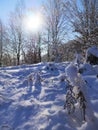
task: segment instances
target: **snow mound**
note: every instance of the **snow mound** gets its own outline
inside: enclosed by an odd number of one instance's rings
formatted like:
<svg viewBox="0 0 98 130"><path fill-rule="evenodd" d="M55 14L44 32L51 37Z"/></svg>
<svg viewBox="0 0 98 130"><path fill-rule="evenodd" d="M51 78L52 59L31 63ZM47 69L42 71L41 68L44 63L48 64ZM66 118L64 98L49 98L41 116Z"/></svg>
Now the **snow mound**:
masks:
<svg viewBox="0 0 98 130"><path fill-rule="evenodd" d="M98 48L95 46L91 46L93 47L88 48L87 53L87 55L90 55L91 54L97 57L98 57Z"/></svg>

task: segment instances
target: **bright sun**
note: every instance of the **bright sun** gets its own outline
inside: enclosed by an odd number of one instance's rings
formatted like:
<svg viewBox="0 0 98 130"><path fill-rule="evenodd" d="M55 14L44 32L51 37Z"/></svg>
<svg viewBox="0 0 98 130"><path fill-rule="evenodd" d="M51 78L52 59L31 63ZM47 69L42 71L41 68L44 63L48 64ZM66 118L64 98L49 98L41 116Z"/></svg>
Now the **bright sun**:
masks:
<svg viewBox="0 0 98 130"><path fill-rule="evenodd" d="M24 25L24 26L27 32L28 31L36 32L40 31L40 30L42 27L44 23L42 15L39 13L35 13L37 14L31 14L27 15L23 21Z"/></svg>

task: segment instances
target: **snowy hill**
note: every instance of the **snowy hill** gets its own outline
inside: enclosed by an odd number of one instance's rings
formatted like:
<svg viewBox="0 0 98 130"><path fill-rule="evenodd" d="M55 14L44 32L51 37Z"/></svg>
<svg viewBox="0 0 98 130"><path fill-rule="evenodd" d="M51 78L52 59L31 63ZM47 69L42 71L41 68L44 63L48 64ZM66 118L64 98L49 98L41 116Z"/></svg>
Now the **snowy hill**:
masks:
<svg viewBox="0 0 98 130"><path fill-rule="evenodd" d="M97 78L98 70L98 66L92 66L92 70L88 66L88 69L81 75L83 79L87 81L87 89L89 97L92 107L95 118L95 120L82 122L79 118L77 112L77 115L68 115L67 111L64 109L65 97L67 89L67 83L65 77L65 70L69 63L58 63L54 64L50 63L51 64L45 63L39 63L41 64L29 65L25 65L12 67L8 67L0 68L0 130L97 130L98 128L97 124L98 122L98 76Z"/></svg>

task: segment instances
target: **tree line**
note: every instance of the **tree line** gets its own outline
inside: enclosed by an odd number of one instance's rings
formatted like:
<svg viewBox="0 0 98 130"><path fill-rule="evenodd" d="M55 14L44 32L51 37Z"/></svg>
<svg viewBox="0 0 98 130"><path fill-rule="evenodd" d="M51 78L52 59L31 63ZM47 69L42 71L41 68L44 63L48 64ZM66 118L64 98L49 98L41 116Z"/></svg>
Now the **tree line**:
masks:
<svg viewBox="0 0 98 130"><path fill-rule="evenodd" d="M6 25L4 23L1 19L0 22L0 66L18 65L23 64L31 64L41 62L44 54L45 52L46 57L46 61L61 61L61 60L64 55L65 55L69 56L64 52L63 45L69 40L74 38L74 41L78 42L79 44L84 46L84 49L92 45L97 45L98 47L98 1L96 0L71 0L73 1L67 0L47 0L47 2L42 5L43 9L41 11L45 18L45 25L44 29L36 34L31 33L27 32L24 31L24 26L22 20L25 16L26 15L26 11L25 2L24 4L22 0L19 0L16 6L14 11L10 13L9 19Z"/></svg>

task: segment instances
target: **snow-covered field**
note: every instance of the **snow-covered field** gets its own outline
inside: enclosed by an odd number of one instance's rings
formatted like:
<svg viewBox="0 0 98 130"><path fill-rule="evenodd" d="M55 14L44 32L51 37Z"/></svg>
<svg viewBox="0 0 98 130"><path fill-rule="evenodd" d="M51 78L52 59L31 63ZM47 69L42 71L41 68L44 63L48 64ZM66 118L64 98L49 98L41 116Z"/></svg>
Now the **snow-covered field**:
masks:
<svg viewBox="0 0 98 130"><path fill-rule="evenodd" d="M43 63L32 65L26 65L11 67L6 67L0 68L0 130L98 130L98 75L97 77L98 71L98 66L92 66L86 65L84 73L80 76L87 81L87 90L91 104L92 109L95 117L94 120L88 120L84 122L82 122L79 118L78 113L74 115L68 115L66 110L64 109L65 97L67 88L66 87L66 81L64 77L66 68L69 63L66 63L62 62L64 63L59 63L48 65L48 63Z"/></svg>

